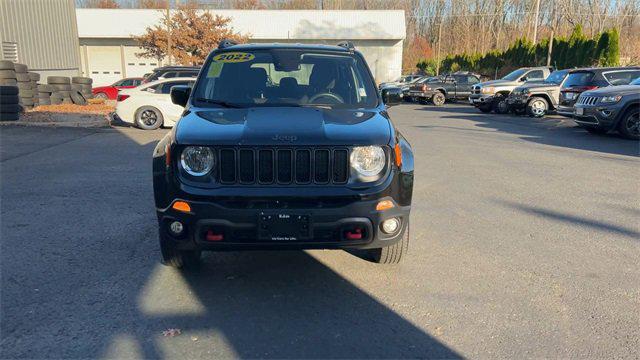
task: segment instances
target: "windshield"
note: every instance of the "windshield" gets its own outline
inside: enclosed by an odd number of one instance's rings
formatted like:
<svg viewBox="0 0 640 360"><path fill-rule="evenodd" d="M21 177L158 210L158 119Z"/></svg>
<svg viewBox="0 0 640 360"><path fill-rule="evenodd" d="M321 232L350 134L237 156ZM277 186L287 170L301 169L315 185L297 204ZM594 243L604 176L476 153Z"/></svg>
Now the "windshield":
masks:
<svg viewBox="0 0 640 360"><path fill-rule="evenodd" d="M337 108L369 108L377 106L377 91L364 62L360 56L334 52L291 49L267 49L245 52L223 52L210 57L194 90L193 101L198 106L260 107L275 106L317 106Z"/></svg>
<svg viewBox="0 0 640 360"><path fill-rule="evenodd" d="M503 77L502 79L512 81L514 81L520 78L527 70L525 69L519 69L517 70L516 70Z"/></svg>
<svg viewBox="0 0 640 360"><path fill-rule="evenodd" d="M551 73L545 80L546 83L561 84L564 79L566 76L568 72L568 70L559 70Z"/></svg>
<svg viewBox="0 0 640 360"><path fill-rule="evenodd" d="M636 79L629 84L631 85L640 85L640 78L638 78Z"/></svg>

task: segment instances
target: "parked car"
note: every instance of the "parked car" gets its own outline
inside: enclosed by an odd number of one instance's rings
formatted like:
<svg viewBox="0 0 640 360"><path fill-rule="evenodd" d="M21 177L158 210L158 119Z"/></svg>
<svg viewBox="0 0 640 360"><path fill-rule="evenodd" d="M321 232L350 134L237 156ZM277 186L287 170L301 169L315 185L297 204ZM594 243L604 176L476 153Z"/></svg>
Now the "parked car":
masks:
<svg viewBox="0 0 640 360"><path fill-rule="evenodd" d="M524 84L515 88L508 97L507 101L509 108L517 114L527 113L529 115L535 117L542 117L548 113L556 110L559 102L560 90L562 84L570 71L565 69L552 72L542 83L533 82Z"/></svg>
<svg viewBox="0 0 640 360"><path fill-rule="evenodd" d="M557 112L561 115L569 117L573 116L574 111L573 107L580 94L585 91L592 90L613 85L627 85L633 80L640 76L640 67L607 67L603 68L588 68L572 70L563 84L560 91L560 99Z"/></svg>
<svg viewBox="0 0 640 360"><path fill-rule="evenodd" d="M506 99L512 90L526 82L540 82L547 78L551 72L550 68L546 67L525 67L513 71L501 79L484 82L475 85L472 89L472 93L469 97L469 102L483 112L491 112L492 110L498 113L507 113L509 109Z"/></svg>
<svg viewBox="0 0 640 360"><path fill-rule="evenodd" d="M118 90L123 89L133 88L140 85L142 82L143 78L135 77L137 78L128 78L122 79L108 86L96 87L92 89L92 93L94 96L94 98L102 99L117 100Z"/></svg>
<svg viewBox="0 0 640 360"><path fill-rule="evenodd" d="M437 77L433 76L426 76L419 78L415 79L411 82L401 86L401 90L403 95L403 99L406 101L416 101L416 99L414 99L409 95L410 89L413 85L417 84L421 84L433 81L438 81Z"/></svg>
<svg viewBox="0 0 640 360"><path fill-rule="evenodd" d="M448 100L456 100L467 99L471 94L471 90L473 85L480 83L480 75L469 73L455 73L453 74L448 74L436 77L436 80L420 84L415 84L409 88L409 96L421 103L425 103L430 102L437 106L442 106Z"/></svg>
<svg viewBox="0 0 640 360"><path fill-rule="evenodd" d="M178 125L158 143L153 154L153 180L163 264L179 267L196 264L202 251L261 249L362 249L372 261L379 263L397 263L405 256L409 241L409 221L413 183L413 155L411 146L389 118L387 107L401 102L399 87L378 90L363 55L347 43L339 46L291 44L255 44L229 45L226 41L209 55L194 87L175 86L171 94L174 103L186 107Z"/></svg>
<svg viewBox="0 0 640 360"><path fill-rule="evenodd" d="M148 76L144 78L143 83L147 83L161 79L169 78L184 77L197 77L200 70L200 66L165 66L154 69L152 73Z"/></svg>
<svg viewBox="0 0 640 360"><path fill-rule="evenodd" d="M145 130L151 130L156 129L162 126L171 127L177 122L185 108L172 103L170 95L170 91L172 87L180 85L190 86L195 82L195 78L170 78L156 81L142 85L136 88L121 90L117 97L115 114L121 121L138 127Z"/></svg>
<svg viewBox="0 0 640 360"><path fill-rule="evenodd" d="M640 140L640 77L628 85L622 85L605 87L594 90L589 90L581 93L575 103L573 117L575 122L580 126L593 133L605 133L616 129L624 137L635 140Z"/></svg>
<svg viewBox="0 0 640 360"><path fill-rule="evenodd" d="M388 86L401 86L403 85L411 82L424 76L422 75L416 75L413 74L409 75L405 75L393 81L389 82L384 82L379 84L379 89L381 89Z"/></svg>

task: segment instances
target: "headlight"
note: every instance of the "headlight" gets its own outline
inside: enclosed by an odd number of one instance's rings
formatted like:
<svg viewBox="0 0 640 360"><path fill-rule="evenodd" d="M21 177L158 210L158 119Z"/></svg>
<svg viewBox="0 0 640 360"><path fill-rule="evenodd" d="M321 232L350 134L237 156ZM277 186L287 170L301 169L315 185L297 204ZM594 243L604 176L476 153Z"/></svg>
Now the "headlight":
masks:
<svg viewBox="0 0 640 360"><path fill-rule="evenodd" d="M521 94L527 94L531 91L527 88L524 88L520 89Z"/></svg>
<svg viewBox="0 0 640 360"><path fill-rule="evenodd" d="M351 166L354 169L363 176L367 177L376 176L385 168L386 158L384 150L378 146L365 146L363 147L357 147L353 148L350 158Z"/></svg>
<svg viewBox="0 0 640 360"><path fill-rule="evenodd" d="M213 167L215 162L213 152L208 147L198 146L188 146L182 151L181 158L181 166L187 173L193 176L203 176L210 172Z"/></svg>
<svg viewBox="0 0 640 360"><path fill-rule="evenodd" d="M482 93L485 94L491 94L495 93L495 88L493 87L482 87L481 90Z"/></svg>
<svg viewBox="0 0 640 360"><path fill-rule="evenodd" d="M620 101L622 97L621 95L616 95L614 96L606 96L601 98L600 102L603 103L616 103Z"/></svg>

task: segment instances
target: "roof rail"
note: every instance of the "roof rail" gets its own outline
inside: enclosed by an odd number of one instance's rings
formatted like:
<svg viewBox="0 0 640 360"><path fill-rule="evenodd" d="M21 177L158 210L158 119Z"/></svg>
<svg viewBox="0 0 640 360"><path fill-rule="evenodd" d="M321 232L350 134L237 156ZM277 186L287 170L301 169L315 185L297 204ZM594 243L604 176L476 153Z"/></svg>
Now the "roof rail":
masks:
<svg viewBox="0 0 640 360"><path fill-rule="evenodd" d="M355 49L355 47L353 43L349 41L344 41L340 42L336 45L342 47L348 50L353 52Z"/></svg>
<svg viewBox="0 0 640 360"><path fill-rule="evenodd" d="M225 39L221 40L218 46L218 49L223 49L234 45L238 45L239 44L235 41L228 39Z"/></svg>

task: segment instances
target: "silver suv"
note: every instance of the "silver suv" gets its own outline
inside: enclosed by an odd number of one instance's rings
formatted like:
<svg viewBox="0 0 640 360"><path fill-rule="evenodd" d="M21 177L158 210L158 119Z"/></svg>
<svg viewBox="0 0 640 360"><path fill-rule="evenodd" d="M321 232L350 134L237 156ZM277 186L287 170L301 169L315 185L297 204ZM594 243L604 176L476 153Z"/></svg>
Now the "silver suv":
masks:
<svg viewBox="0 0 640 360"><path fill-rule="evenodd" d="M506 100L509 94L517 87L526 82L541 82L548 77L551 71L548 67L527 67L515 70L502 78L477 84L472 88L472 93L469 97L469 102L482 111L487 113L493 110L497 113L506 113L510 110Z"/></svg>

